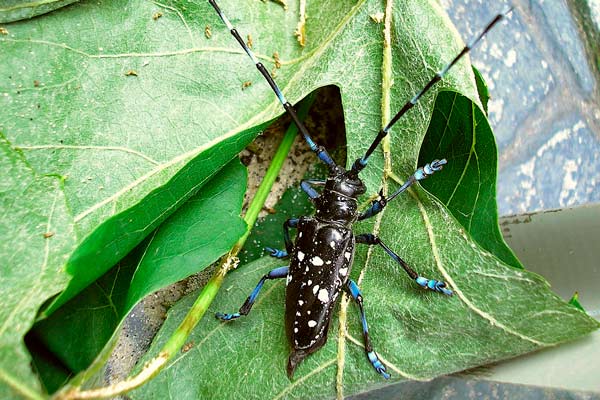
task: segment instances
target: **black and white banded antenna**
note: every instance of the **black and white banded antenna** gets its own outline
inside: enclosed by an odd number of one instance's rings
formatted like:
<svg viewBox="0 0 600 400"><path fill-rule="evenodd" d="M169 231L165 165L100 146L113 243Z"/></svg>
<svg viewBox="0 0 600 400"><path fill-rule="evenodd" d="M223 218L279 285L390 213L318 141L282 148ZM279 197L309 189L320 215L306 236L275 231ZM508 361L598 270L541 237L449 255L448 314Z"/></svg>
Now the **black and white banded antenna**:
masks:
<svg viewBox="0 0 600 400"><path fill-rule="evenodd" d="M336 167L335 163L324 147L316 144L310 136L307 129L298 116L292 104L288 102L284 95L264 66L256 57L244 41L238 32L220 9L215 0L209 0L209 2L230 31L230 32L254 63L257 68L267 81L286 111L291 117L293 121L313 152L315 152L319 159L329 166L330 169Z"/></svg>
<svg viewBox="0 0 600 400"><path fill-rule="evenodd" d="M436 73L431 79L414 97L407 101L397 114L389 121L385 127L380 130L377 136L366 152L364 156L356 160L352 167L352 172L358 174L367 164L369 158L374 151L379 145L383 138L387 136L392 126L409 110L416 105L420 98L432 88L436 83L440 81L457 62L473 48L477 45L480 40L499 22L506 17L512 12L513 8L511 6L508 10L495 16L487 25L480 34L476 36L462 49L460 53L455 56L453 60Z"/></svg>

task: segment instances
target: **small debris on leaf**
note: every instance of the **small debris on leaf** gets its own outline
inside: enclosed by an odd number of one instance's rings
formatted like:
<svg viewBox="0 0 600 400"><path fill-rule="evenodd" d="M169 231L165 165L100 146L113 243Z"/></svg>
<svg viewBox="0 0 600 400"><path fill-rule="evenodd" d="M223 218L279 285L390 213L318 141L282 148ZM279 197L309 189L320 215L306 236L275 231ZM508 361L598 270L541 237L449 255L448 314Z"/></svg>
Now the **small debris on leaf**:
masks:
<svg viewBox="0 0 600 400"><path fill-rule="evenodd" d="M377 12L379 13L370 14L370 17L374 22L379 23L383 22L385 16L383 12Z"/></svg>
<svg viewBox="0 0 600 400"><path fill-rule="evenodd" d="M136 77L138 76L137 71L133 70L129 70L124 74L127 76L136 76Z"/></svg>
<svg viewBox="0 0 600 400"><path fill-rule="evenodd" d="M163 13L159 11L156 12L152 15L152 19L155 21L162 17L163 15Z"/></svg>
<svg viewBox="0 0 600 400"><path fill-rule="evenodd" d="M195 344L193 340L184 345L181 350L182 353L186 353L187 352L193 348Z"/></svg>
<svg viewBox="0 0 600 400"><path fill-rule="evenodd" d="M283 10L287 10L287 4L285 0L271 0L274 2L280 5L285 9ZM266 2L266 0L261 0L264 2Z"/></svg>
<svg viewBox="0 0 600 400"><path fill-rule="evenodd" d="M213 36L212 35L211 26L206 24L204 32L206 38L209 39Z"/></svg>
<svg viewBox="0 0 600 400"><path fill-rule="evenodd" d="M276 50L273 54L273 58L274 60L275 66L277 69L281 68L281 63L279 54Z"/></svg>
<svg viewBox="0 0 600 400"><path fill-rule="evenodd" d="M45 232L44 234L43 232L43 237L46 239L51 238L56 233L52 232Z"/></svg>

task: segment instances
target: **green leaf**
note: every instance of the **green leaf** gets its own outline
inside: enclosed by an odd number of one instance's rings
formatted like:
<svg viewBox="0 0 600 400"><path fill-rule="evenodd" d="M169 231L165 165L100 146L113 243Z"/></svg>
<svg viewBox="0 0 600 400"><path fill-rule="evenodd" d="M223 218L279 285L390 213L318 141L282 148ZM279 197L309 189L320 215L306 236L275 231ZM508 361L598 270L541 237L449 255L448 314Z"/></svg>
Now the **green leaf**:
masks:
<svg viewBox="0 0 600 400"><path fill-rule="evenodd" d="M553 294L540 276L509 266L478 244L439 201L417 185L389 204L380 217L355 226L355 233L374 231L423 276L447 281L457 295L450 298L420 289L380 247L368 252L363 247L355 259L353 276L362 288L373 344L393 375L392 380L430 378L510 357L569 340L598 328L598 323ZM293 100L311 91L315 85L334 83L340 87L347 131L349 163L365 151L381 124L382 105L390 101L394 111L417 92L432 74L460 51L461 45L453 40L449 24L435 3L411 2L394 5L392 23L392 67L394 84L390 92L380 89L384 48L381 27L368 16L384 10L378 1L308 3L307 15L314 16L307 26L308 43L301 58L289 57L298 51L291 37L284 46L277 47L284 63L277 80ZM283 327L284 281L267 282L250 315L227 324L208 317L192 334L193 349L181 354L151 382L131 394L133 398L203 398L218 392L221 398L319 398L348 395L385 383L367 362L362 344L360 323L356 307L342 300L339 313L332 318L328 344L301 364L292 383L284 375L289 349ZM391 131L391 162L395 173L405 179L413 172L432 109L434 94L429 94ZM231 273L210 311L233 312L238 309L263 274L286 261L262 258ZM221 7L241 32L252 32L254 37L286 37L286 24L272 17L274 8L223 1ZM472 99L478 98L471 68L464 62L453 69L445 83ZM192 295L172 309L146 360L166 341L194 299ZM384 182L392 190L396 184L382 177L382 156L377 152L363 176L372 194ZM492 141L484 149L493 153L480 168L495 176L496 151ZM482 124L471 100L463 123L475 128ZM473 146L465 141L452 154L469 154ZM474 185L457 185L457 195L466 196ZM212 25L213 35L227 33L221 25ZM444 172L429 179L444 186ZM245 68L237 67L237 76L245 76ZM283 17L296 12L291 4L287 14L277 14ZM484 235L484 244L493 241ZM486 178L486 186L495 182ZM206 19L212 11L206 8Z"/></svg>
<svg viewBox="0 0 600 400"><path fill-rule="evenodd" d="M473 66L472 67L477 87L478 94L484 111L487 116L488 113L488 104L490 97L491 97L486 83L483 77L477 68Z"/></svg>
<svg viewBox="0 0 600 400"><path fill-rule="evenodd" d="M38 381L30 369L30 357L23 343L23 337L33 322L38 309L46 299L62 290L68 282L68 276L63 269L63 265L75 242L72 217L66 203L61 180L56 177L39 175L29 166L21 153L15 150L0 133L0 169L3 173L0 182L0 209L2 213L0 220L0 252L2 259L0 266L0 289L2 293L2 306L0 312L0 398L7 399L19 396L36 398L41 389Z"/></svg>
<svg viewBox="0 0 600 400"><path fill-rule="evenodd" d="M246 231L246 225L240 215L246 187L247 175L245 167L241 165L239 158L231 162L203 188L200 194L189 200L157 230L151 240L131 282L125 309L127 313L135 304L149 294L161 288L185 278L207 267L228 251Z"/></svg>
<svg viewBox="0 0 600 400"><path fill-rule="evenodd" d="M264 247L269 247L279 249L285 249L285 245L283 237L283 225L286 220L290 218L302 215L309 215L313 213L314 208L308 197L299 187L290 187L285 192L275 207L275 213L267 215L256 223L252 230L250 235L239 256L241 265L259 258L266 253Z"/></svg>
<svg viewBox="0 0 600 400"><path fill-rule="evenodd" d="M139 246L114 268L50 316L35 325L32 336L52 353L61 362L57 367L65 366L74 374L87 368L109 341L124 318L132 309L135 304L147 295L206 268L231 248L245 232L246 226L240 215L247 179L245 167L237 159L231 162L194 196L164 222L144 243ZM91 326L94 332L93 336L88 334Z"/></svg>
<svg viewBox="0 0 600 400"><path fill-rule="evenodd" d="M34 17L34 16L41 15L76 2L77 0L40 0L36 1L26 0L2 0L0 3L0 23L5 23L17 21Z"/></svg>
<svg viewBox="0 0 600 400"><path fill-rule="evenodd" d="M205 9L209 4L191 5L183 14L173 7L139 0L124 5L113 2L82 2L35 19L6 25L9 35L0 35L0 47L6 60L0 66L0 128L14 145L22 150L29 163L40 172L65 176L64 192L75 222L77 246L70 254L67 270L73 277L67 289L46 311L47 316L102 275L142 240L252 140L268 120L280 112L269 88L258 86L241 91L241 82L230 78L236 65L247 65L246 60L222 48L217 40L202 35L207 19L198 17L198 8ZM164 14L160 19L151 18L158 10ZM250 69L248 75L253 78L257 72ZM248 105L240 109L237 102Z"/></svg>
<svg viewBox="0 0 600 400"><path fill-rule="evenodd" d="M584 307L583 307L579 301L579 297L578 292L575 292L571 298L568 303L569 304L573 306L582 311L585 311Z"/></svg>
<svg viewBox="0 0 600 400"><path fill-rule="evenodd" d="M548 345L563 341L580 332L598 326L593 321L551 293L543 280L534 274L502 266L491 256L485 256L492 265L486 270L460 276L452 271L462 293L451 298L424 291L409 280L404 273L393 274L391 266L383 266L385 255L381 255L367 271L362 287L370 334L376 350L385 361L394 381L404 379L402 373L413 379L426 379L517 355L537 348L536 340ZM348 335L344 341L344 351L340 353L339 314L332 321L326 346L305 360L298 368L294 381L290 382L285 373L289 348L283 327L285 280L267 282L249 316L228 324L209 317L216 312L232 312L238 309L260 278L269 270L283 264L281 260L262 258L231 273L224 285L226 289L212 305L207 318L192 334L189 340L193 348L177 357L175 361L148 384L130 394L133 399L163 399L176 397L182 399L209 398L210 394L219 393L220 398L306 398L306 393L311 393L310 398L331 398L336 391L336 375L342 367L345 396L386 383L371 367L364 353L357 307L351 304L346 311ZM149 353L154 355L177 326L195 299L194 293L175 306L170 312ZM464 254L441 237L443 262L453 267L454 256L463 260L470 256L483 257L475 251ZM449 224L458 232L460 227L448 217Z"/></svg>
<svg viewBox="0 0 600 400"><path fill-rule="evenodd" d="M439 199L476 242L484 249L490 252L507 264L517 268L524 268L504 241L499 228L496 195L497 150L494 137L486 117L472 101L458 93L449 91L443 91L438 94L430 124L419 155L419 166L436 159L446 158L448 162L443 171L428 179L421 182L422 186Z"/></svg>

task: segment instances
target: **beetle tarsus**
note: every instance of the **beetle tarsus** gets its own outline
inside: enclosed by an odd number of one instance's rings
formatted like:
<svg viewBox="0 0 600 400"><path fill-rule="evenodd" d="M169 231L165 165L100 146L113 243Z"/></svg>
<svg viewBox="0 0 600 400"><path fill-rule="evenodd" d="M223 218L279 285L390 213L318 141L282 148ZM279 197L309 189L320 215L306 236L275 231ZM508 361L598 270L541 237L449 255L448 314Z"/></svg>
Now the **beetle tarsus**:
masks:
<svg viewBox="0 0 600 400"><path fill-rule="evenodd" d="M264 250L268 252L271 257L274 257L280 259L286 258L289 256L288 255L287 251L283 250L276 249L269 247L265 247Z"/></svg>
<svg viewBox="0 0 600 400"><path fill-rule="evenodd" d="M447 288L446 282L440 281L433 279L428 279L420 276L415 279L416 283L425 288L426 289L445 294L446 295L451 296L453 295L453 291Z"/></svg>
<svg viewBox="0 0 600 400"><path fill-rule="evenodd" d="M215 313L215 317L223 321L228 321L239 318L242 315L239 313L225 314L220 312L216 312L218 313Z"/></svg>
<svg viewBox="0 0 600 400"><path fill-rule="evenodd" d="M390 374L387 373L385 365L380 361L378 355L373 351L367 352L367 356L372 365L373 365L374 369L386 379L390 379Z"/></svg>

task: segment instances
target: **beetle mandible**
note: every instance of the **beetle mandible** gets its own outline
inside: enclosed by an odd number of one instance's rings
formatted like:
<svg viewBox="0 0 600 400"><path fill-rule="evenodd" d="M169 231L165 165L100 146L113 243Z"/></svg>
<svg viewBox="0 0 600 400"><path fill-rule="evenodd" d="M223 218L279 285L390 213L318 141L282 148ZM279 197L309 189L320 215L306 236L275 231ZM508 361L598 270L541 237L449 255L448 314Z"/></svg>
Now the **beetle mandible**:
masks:
<svg viewBox="0 0 600 400"><path fill-rule="evenodd" d="M257 59L214 0L208 0L221 19L264 77L312 150L328 168L327 180L302 180L301 187L315 205L316 215L289 219L284 224L285 250L266 248L275 258L290 258L290 265L274 269L264 275L238 312L229 314L217 313L216 317L227 322L249 313L265 281L282 278L287 279L285 321L287 335L292 349L288 360L287 373L291 380L298 363L325 345L332 312L342 290L346 291L359 306L366 355L373 368L387 379L390 375L374 350L370 339L364 310L362 293L355 282L349 278L356 244L378 245L406 271L410 278L423 288L451 296L454 292L442 281L422 277L376 235L370 233L354 235L351 227L355 222L372 217L382 211L387 204L414 183L427 177L440 170L448 162L444 159L435 160L416 170L401 187L387 197L380 190L378 200L373 201L370 207L360 213L358 209L358 199L367 189L358 175L366 166L371 155L396 122L467 53L476 45L489 30L513 10L499 14L475 37L414 96L400 110L378 134L364 155L356 160L348 170L336 164L325 149L314 142L300 119L262 63ZM295 243L290 239L290 228L298 229ZM320 194L314 187L322 187Z"/></svg>

